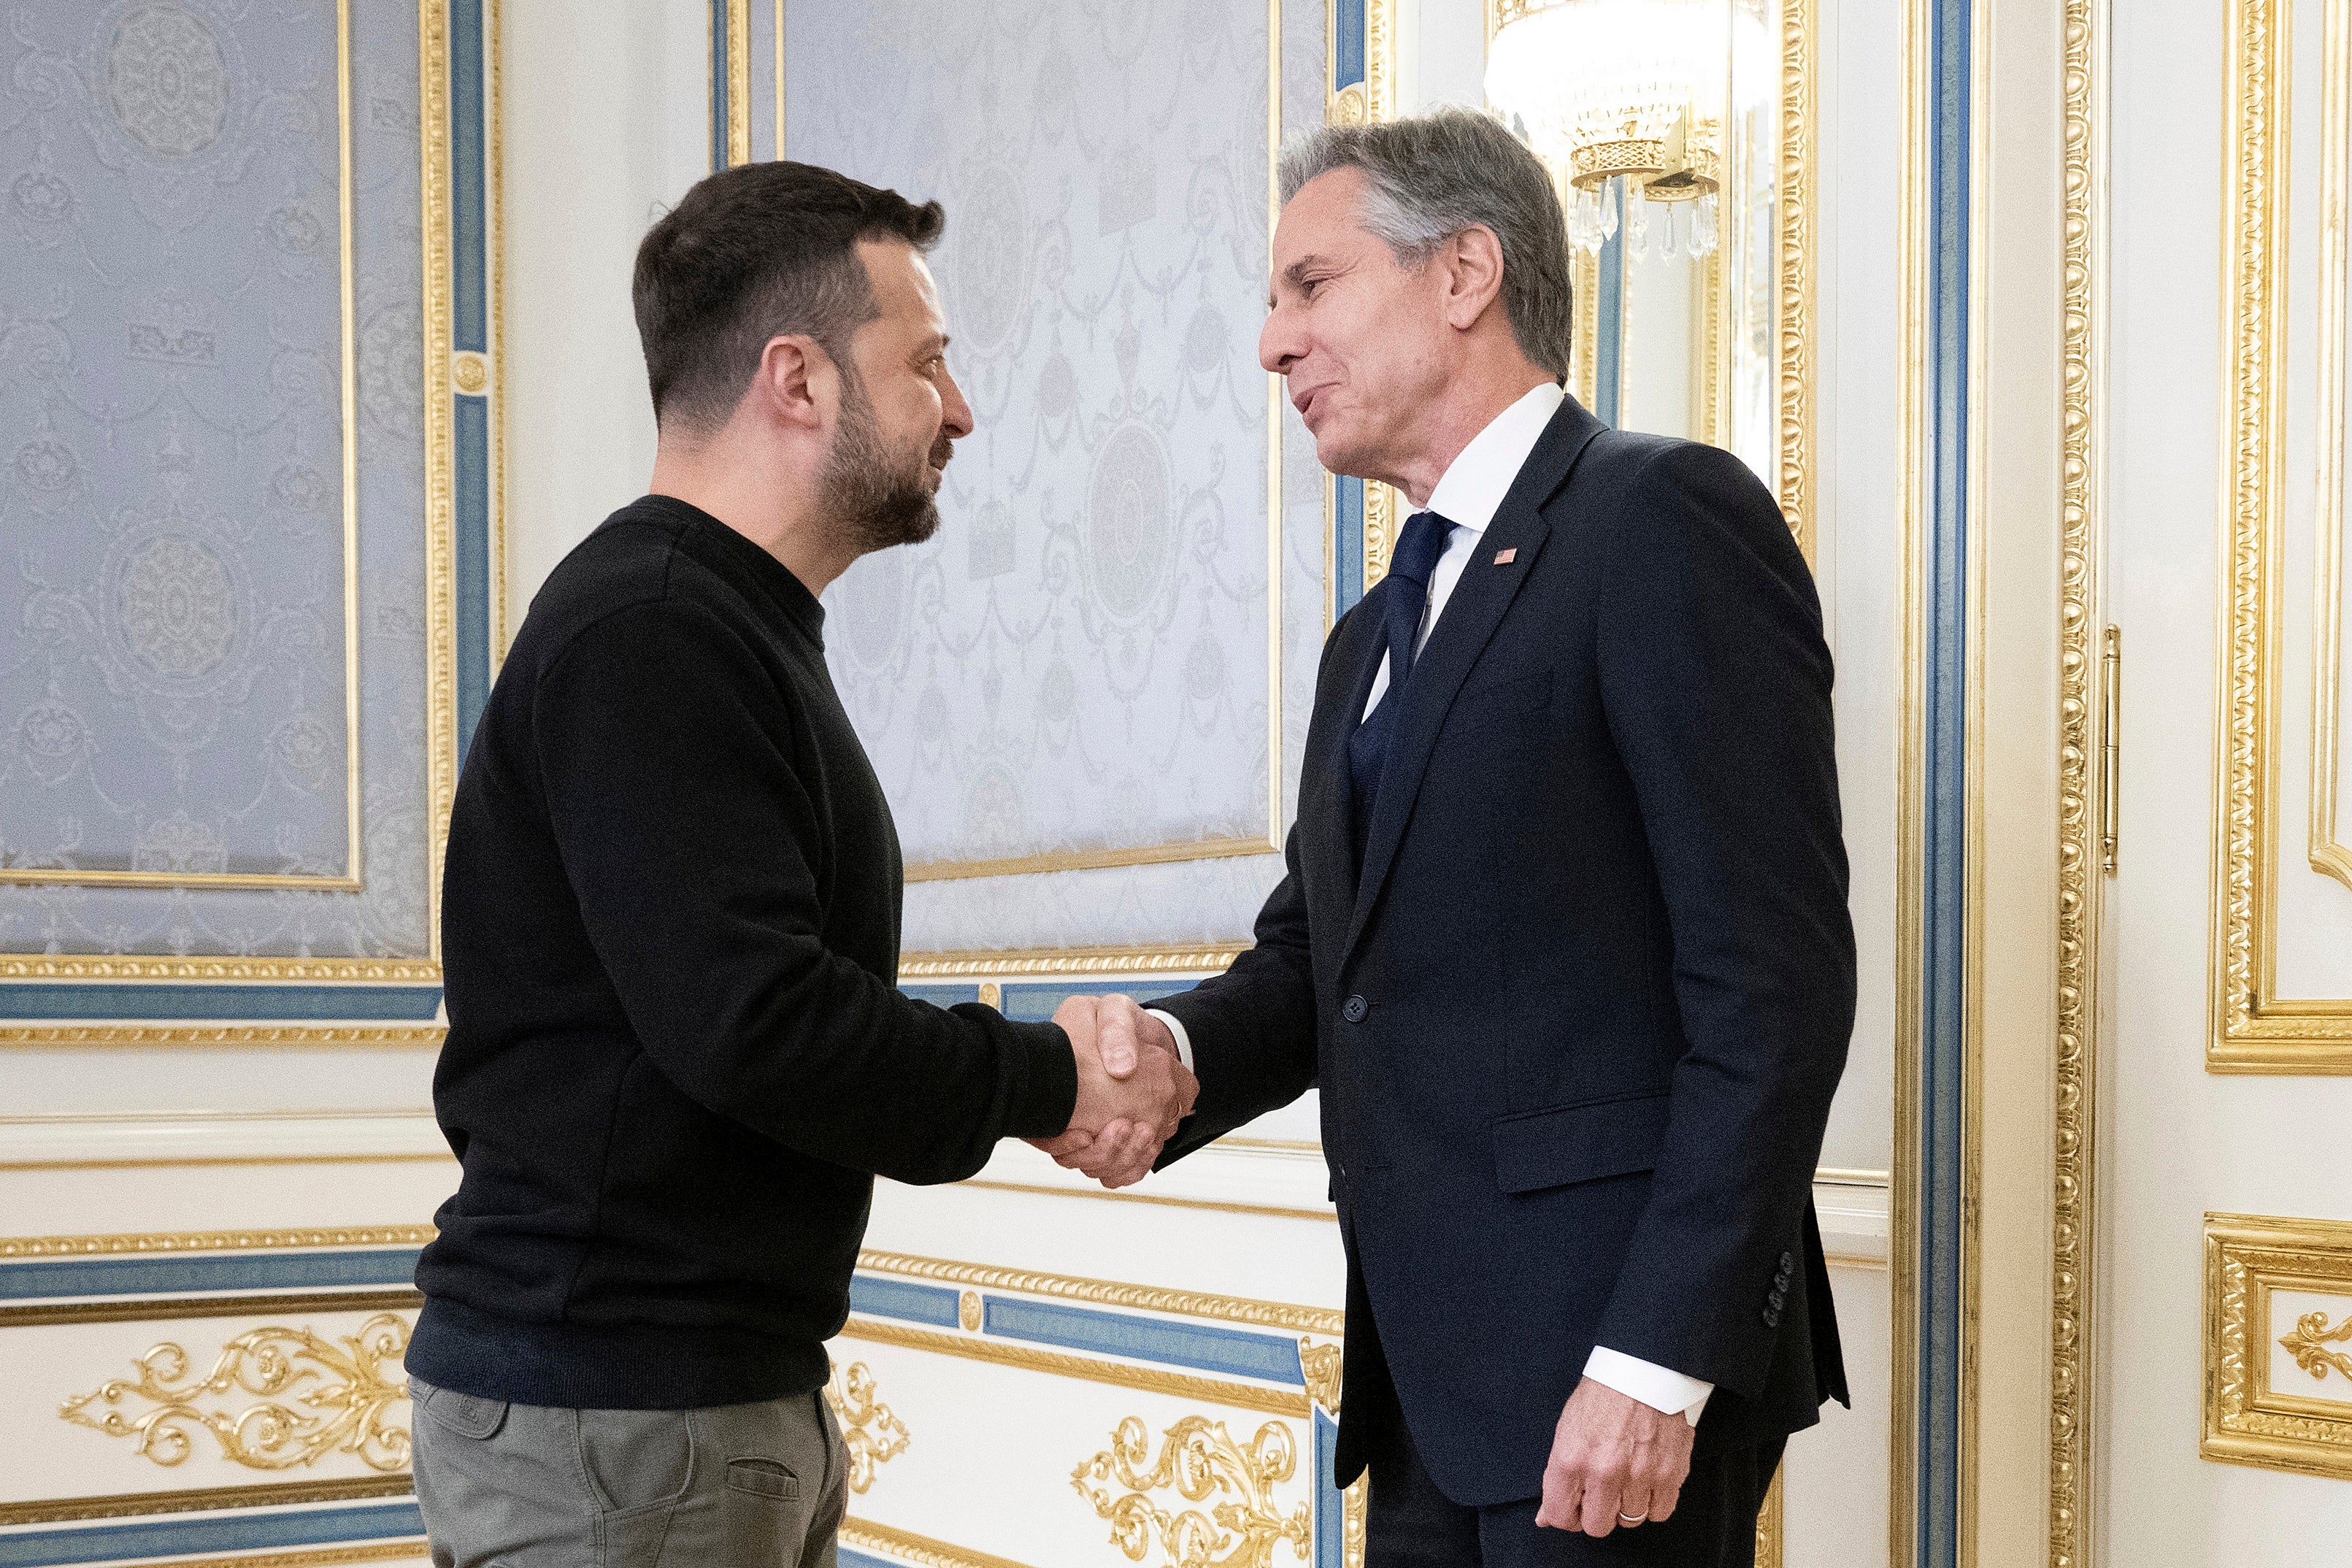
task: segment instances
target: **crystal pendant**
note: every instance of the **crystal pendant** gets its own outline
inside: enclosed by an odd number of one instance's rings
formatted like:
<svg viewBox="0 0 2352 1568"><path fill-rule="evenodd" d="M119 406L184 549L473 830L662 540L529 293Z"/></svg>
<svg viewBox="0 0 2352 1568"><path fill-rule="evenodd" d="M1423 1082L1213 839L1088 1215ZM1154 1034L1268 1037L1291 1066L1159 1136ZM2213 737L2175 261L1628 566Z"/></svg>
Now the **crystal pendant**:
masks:
<svg viewBox="0 0 2352 1568"><path fill-rule="evenodd" d="M1624 222L1627 249L1636 258L1646 258L1649 249L1649 222L1651 203L1636 195L1628 200Z"/></svg>
<svg viewBox="0 0 2352 1568"><path fill-rule="evenodd" d="M1717 199L1713 193L1702 196L1693 204L1691 248L1693 256L1705 257L1714 254L1718 245Z"/></svg>
<svg viewBox="0 0 2352 1568"><path fill-rule="evenodd" d="M1618 234L1620 208L1623 199L1623 184L1621 176L1609 181L1599 198L1599 232L1604 244Z"/></svg>
<svg viewBox="0 0 2352 1568"><path fill-rule="evenodd" d="M1677 235L1678 220L1677 208L1681 204L1665 206L1659 222L1662 260L1673 261L1678 255Z"/></svg>

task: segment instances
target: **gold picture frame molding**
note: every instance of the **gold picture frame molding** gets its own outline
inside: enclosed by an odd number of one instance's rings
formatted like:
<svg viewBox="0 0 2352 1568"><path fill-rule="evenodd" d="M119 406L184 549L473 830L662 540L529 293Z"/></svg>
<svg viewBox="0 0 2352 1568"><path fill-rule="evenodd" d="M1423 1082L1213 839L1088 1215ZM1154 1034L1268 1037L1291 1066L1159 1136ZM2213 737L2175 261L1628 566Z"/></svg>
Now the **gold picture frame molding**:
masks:
<svg viewBox="0 0 2352 1568"><path fill-rule="evenodd" d="M2221 523L2212 973L2207 1070L2225 1074L2352 1074L2352 998L2282 997L2275 985L2280 815L2278 796L2285 441L2284 352L2288 252L2289 46L2293 0L2231 0L2225 120L2234 136L2225 174ZM2329 0L2329 36L2337 47L2326 73L2340 131L2345 73L2342 0Z"/></svg>

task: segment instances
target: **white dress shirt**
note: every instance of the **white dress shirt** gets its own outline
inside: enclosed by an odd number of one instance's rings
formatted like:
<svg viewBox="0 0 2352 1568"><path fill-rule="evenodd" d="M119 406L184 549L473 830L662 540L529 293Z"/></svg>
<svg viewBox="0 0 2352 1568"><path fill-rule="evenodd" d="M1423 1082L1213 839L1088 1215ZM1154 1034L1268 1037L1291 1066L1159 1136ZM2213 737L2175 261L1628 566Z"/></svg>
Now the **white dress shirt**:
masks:
<svg viewBox="0 0 2352 1568"><path fill-rule="evenodd" d="M1426 508L1454 524L1431 576L1415 651L1425 643L1513 482L1566 396L1560 386L1548 382L1530 390L1491 421L1456 457L1432 492ZM1714 1384L1605 1347L1595 1347L1588 1360L1584 1375L1664 1413L1682 1413L1692 1426L1697 1425ZM1171 1014L1154 1009L1150 1014L1168 1026L1186 1068L1192 1067L1192 1045L1182 1022ZM1389 658L1384 653L1363 710L1367 718L1390 687Z"/></svg>

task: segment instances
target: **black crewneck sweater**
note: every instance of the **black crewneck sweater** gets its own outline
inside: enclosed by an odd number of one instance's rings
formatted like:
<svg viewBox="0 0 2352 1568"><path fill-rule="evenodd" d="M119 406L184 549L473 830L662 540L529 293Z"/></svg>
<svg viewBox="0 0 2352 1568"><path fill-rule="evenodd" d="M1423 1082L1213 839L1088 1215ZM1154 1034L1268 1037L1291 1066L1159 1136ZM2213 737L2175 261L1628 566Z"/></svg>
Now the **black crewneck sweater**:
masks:
<svg viewBox="0 0 2352 1568"><path fill-rule="evenodd" d="M1058 1134L1076 1101L1072 1048L1060 1028L1011 1022L976 1004L942 1011L897 992L902 868L892 816L822 658L823 607L786 567L715 519L681 501L650 495L616 512L559 565L537 596L498 679L462 770L451 822L442 900L447 1035L435 1078L436 1112L464 1172L416 1273L426 1298L405 1363L427 1383L482 1396L562 1407L683 1408L793 1396L826 1381L825 1342L842 1327L876 1173L915 1184L958 1180L980 1169L1001 1137Z"/></svg>

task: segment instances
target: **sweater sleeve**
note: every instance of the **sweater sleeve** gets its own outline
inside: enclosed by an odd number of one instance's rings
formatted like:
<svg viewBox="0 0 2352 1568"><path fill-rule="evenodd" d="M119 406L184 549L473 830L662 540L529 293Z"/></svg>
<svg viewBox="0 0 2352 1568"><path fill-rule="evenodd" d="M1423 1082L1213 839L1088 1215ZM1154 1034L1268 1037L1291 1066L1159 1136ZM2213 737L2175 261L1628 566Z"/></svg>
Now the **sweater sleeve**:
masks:
<svg viewBox="0 0 2352 1568"><path fill-rule="evenodd" d="M590 940L646 1056L685 1093L706 1107L810 1156L912 1184L959 1180L979 1170L1002 1137L1057 1135L1067 1126L1077 1088L1070 1042L1056 1026L1015 1023L976 1003L944 1010L913 999L824 944L822 889L834 876L889 874L836 864L809 781L794 772L791 700L733 627L693 604L657 600L616 612L583 633L541 678L532 703L533 739L548 816Z"/></svg>

